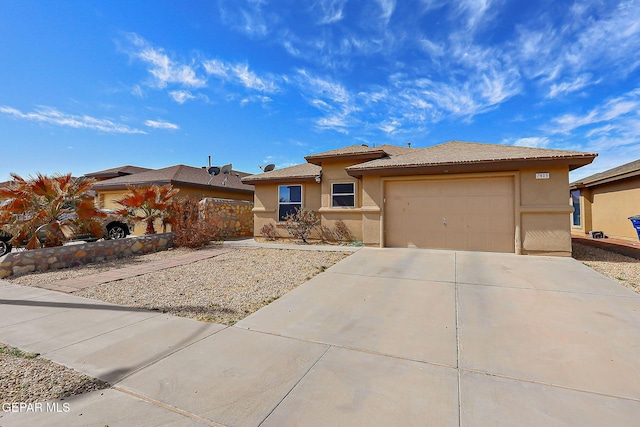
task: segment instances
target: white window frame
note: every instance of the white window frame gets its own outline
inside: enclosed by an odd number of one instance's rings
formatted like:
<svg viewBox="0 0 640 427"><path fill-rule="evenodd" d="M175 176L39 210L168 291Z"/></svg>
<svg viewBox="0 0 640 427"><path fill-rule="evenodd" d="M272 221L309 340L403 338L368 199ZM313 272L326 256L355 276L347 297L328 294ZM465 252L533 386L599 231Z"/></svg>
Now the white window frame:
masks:
<svg viewBox="0 0 640 427"><path fill-rule="evenodd" d="M355 208L357 203L356 196L356 182L335 182L331 184L331 208ZM353 206L340 206L334 205L334 196L353 196ZM342 193L334 194L334 185L343 185L345 184L352 185L353 189L353 193Z"/></svg>
<svg viewBox="0 0 640 427"><path fill-rule="evenodd" d="M300 209L303 209L303 204L304 196L303 192L304 190L303 185L299 184L286 184L282 185L278 185L277 195L278 201L277 222L284 222L284 220L280 218L280 209L281 205L300 205ZM280 187L292 187L296 186L300 187L300 202L280 202Z"/></svg>

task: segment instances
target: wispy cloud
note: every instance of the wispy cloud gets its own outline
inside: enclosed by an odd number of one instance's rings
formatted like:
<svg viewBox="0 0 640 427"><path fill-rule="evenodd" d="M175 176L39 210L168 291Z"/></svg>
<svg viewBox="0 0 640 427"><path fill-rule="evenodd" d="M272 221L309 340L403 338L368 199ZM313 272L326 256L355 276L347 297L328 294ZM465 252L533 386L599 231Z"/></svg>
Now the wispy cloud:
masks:
<svg viewBox="0 0 640 427"><path fill-rule="evenodd" d="M557 133L568 133L578 128L592 125L607 121L611 121L630 114L637 116L637 112L640 107L640 89L636 89L622 96L611 99L607 101L602 105L594 108L585 114L579 115L568 113L553 119L553 125L551 131Z"/></svg>
<svg viewBox="0 0 640 427"><path fill-rule="evenodd" d="M172 99L176 102L180 104L184 104L186 101L191 100L197 98L190 91L184 90L178 90L174 91L170 91L169 94Z"/></svg>
<svg viewBox="0 0 640 427"><path fill-rule="evenodd" d="M144 124L149 127L157 129L176 130L180 128L179 126L173 123L168 122L159 120L146 120Z"/></svg>
<svg viewBox="0 0 640 427"><path fill-rule="evenodd" d="M352 114L358 110L352 96L346 88L341 84L332 80L314 75L305 70L299 70L296 79L298 85L304 92L308 103L324 113L323 117L316 119L315 123L317 128L322 129L330 129L347 134L349 125L352 120Z"/></svg>
<svg viewBox="0 0 640 427"><path fill-rule="evenodd" d="M396 0L376 0L379 5L381 9L381 13L380 18L386 23L388 23L392 16L396 6Z"/></svg>
<svg viewBox="0 0 640 427"><path fill-rule="evenodd" d="M556 84L552 84L549 91L548 98L554 98L558 96L574 92L582 89L590 85L599 83L599 80L595 82L591 80L591 74L583 74L578 76L574 80L567 82L563 82Z"/></svg>
<svg viewBox="0 0 640 427"><path fill-rule="evenodd" d="M454 2L457 15L463 17L466 22L467 29L474 30L486 21L492 18L494 15L492 8L496 2L492 0L458 0Z"/></svg>
<svg viewBox="0 0 640 427"><path fill-rule="evenodd" d="M9 106L0 106L0 114L4 114L14 118L55 125L80 129L90 129L108 133L135 134L144 134L147 132L107 119L101 119L85 115L77 115L65 113L50 107L37 107L35 111L26 113Z"/></svg>
<svg viewBox="0 0 640 427"><path fill-rule="evenodd" d="M518 25L518 36L511 52L513 57L517 58L524 74L531 79L539 78L541 85L549 84L548 94L550 98L572 91L580 90L588 85L599 83L590 81L590 74L602 75L608 80L624 79L628 74L640 67L640 58L636 55L640 48L640 25L638 21L640 14L640 3L636 1L622 1L613 5L609 2L600 2L576 3L562 13L552 15L542 14L540 20ZM559 18L561 23L557 24Z"/></svg>
<svg viewBox="0 0 640 427"><path fill-rule="evenodd" d="M263 7L266 2L263 0L220 0L219 5L220 15L223 22L227 25L251 37L258 38L265 37L270 31L268 23L270 15L264 12Z"/></svg>
<svg viewBox="0 0 640 427"><path fill-rule="evenodd" d="M255 90L260 92L271 93L278 91L279 88L274 77L270 76L266 76L260 77L254 72L250 70L247 64L234 64L215 59L202 62L206 72L223 80L239 84L248 89Z"/></svg>
<svg viewBox="0 0 640 427"><path fill-rule="evenodd" d="M347 0L319 0L315 3L313 8L318 10L320 15L317 22L321 25L333 24L334 23L342 20L344 16L343 14L343 10Z"/></svg>
<svg viewBox="0 0 640 427"><path fill-rule="evenodd" d="M131 43L131 47L128 52L132 57L142 61L148 66L148 71L153 77L153 84L160 88L164 88L171 84L196 88L205 86L206 80L196 74L196 66L193 64L187 64L171 59L164 49L151 46L149 43L137 34L129 34L128 39Z"/></svg>

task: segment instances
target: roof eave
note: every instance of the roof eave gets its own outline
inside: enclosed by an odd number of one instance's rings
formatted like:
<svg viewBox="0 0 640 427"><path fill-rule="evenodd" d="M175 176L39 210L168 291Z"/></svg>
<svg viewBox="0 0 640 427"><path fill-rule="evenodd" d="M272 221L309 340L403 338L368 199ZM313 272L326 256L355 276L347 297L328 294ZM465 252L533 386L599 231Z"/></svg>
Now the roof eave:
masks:
<svg viewBox="0 0 640 427"><path fill-rule="evenodd" d="M283 177L263 178L248 180L247 181L243 180L243 184L244 183L251 185L267 184L276 183L299 183L315 181L316 175L311 176L299 176Z"/></svg>
<svg viewBox="0 0 640 427"><path fill-rule="evenodd" d="M94 191L117 190L127 189L129 186L136 187L143 187L155 185L162 186L170 184L173 186L206 189L213 189L231 192L245 193L250 194L254 193L254 190L222 186L218 186L196 183L191 183L172 180L169 181L165 180L161 181L153 180L155 181L130 183L121 183L105 185L101 185L97 184L93 186ZM245 185L251 185L250 183Z"/></svg>
<svg viewBox="0 0 640 427"><path fill-rule="evenodd" d="M369 151L362 153L349 153L341 154L319 155L312 155L304 157L307 162L316 165L321 166L323 161L331 160L348 161L366 161L378 159L383 157L388 154L383 150L375 150L373 151Z"/></svg>
<svg viewBox="0 0 640 427"><path fill-rule="evenodd" d="M630 171L590 181L583 180L579 183L583 184L583 187L591 187L618 181L639 176L640 176L640 169L636 170Z"/></svg>
<svg viewBox="0 0 640 427"><path fill-rule="evenodd" d="M585 156L566 158L549 158L523 159L499 161L494 160L490 161L459 163L445 163L426 165L400 166L369 168L360 168L357 166L346 168L347 173L351 176L356 177L367 175L395 176L400 175L442 174L459 173L486 172L504 171L535 167L543 167L565 165L572 170L591 163L596 156Z"/></svg>

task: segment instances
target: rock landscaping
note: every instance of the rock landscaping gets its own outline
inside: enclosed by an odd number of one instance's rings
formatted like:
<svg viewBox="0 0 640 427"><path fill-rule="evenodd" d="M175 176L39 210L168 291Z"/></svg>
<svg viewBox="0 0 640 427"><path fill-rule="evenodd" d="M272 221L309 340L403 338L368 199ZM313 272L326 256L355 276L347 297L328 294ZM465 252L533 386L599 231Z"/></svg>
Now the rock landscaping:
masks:
<svg viewBox="0 0 640 427"><path fill-rule="evenodd" d="M18 349L0 343L0 405L4 404L40 402L67 397L73 395L101 389L108 388L109 384L79 373L74 370L41 358L38 354L26 353Z"/></svg>
<svg viewBox="0 0 640 427"><path fill-rule="evenodd" d="M602 274L635 291L640 293L640 262L639 260L594 247L573 242L573 257Z"/></svg>

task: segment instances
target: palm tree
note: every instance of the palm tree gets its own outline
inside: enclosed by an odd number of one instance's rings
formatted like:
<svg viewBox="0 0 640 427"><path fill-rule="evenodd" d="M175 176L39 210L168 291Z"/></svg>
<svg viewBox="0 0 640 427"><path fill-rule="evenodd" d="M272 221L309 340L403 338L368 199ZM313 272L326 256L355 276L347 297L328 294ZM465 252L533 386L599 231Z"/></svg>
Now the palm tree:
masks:
<svg viewBox="0 0 640 427"><path fill-rule="evenodd" d="M33 249L45 246L58 246L80 232L88 232L99 238L103 236L104 230L100 218L106 215L95 207L93 200L87 193L95 183L94 179L80 178L73 178L71 174L48 176L38 173L36 177L23 178L17 174L11 173L12 180L4 187L0 189L0 199L4 199L0 207L0 225L6 225L14 236L12 242L18 246L27 239L26 249Z"/></svg>
<svg viewBox="0 0 640 427"><path fill-rule="evenodd" d="M169 184L164 186L152 185L154 186L135 188L137 187L128 186L129 193L115 202L124 207L116 212L117 213L133 219L134 221L146 223L146 229L145 234L155 234L156 232L154 225L155 220L159 219L164 220L168 214L168 209L172 202L173 197L179 192L179 189L175 189Z"/></svg>

